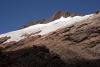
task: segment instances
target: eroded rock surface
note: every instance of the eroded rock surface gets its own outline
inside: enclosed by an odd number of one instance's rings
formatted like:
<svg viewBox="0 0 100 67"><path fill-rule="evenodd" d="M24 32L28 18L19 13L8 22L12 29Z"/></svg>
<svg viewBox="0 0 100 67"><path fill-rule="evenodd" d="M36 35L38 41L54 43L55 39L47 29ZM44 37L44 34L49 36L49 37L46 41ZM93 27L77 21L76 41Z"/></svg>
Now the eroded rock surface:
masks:
<svg viewBox="0 0 100 67"><path fill-rule="evenodd" d="M19 50L19 49L28 48L26 47L30 48L35 45L36 46L46 46L49 50L52 53L57 54L60 58L62 60L67 64L72 64L76 64L76 66L71 66L69 65L69 67L77 67L77 65L78 63L79 65L79 67L82 67L81 64L83 64L83 67L86 67L92 66L94 65L96 67L100 67L100 13L96 14L95 13L94 17L91 18L81 22L82 23L77 23L70 27L65 28L61 29L58 30L47 35L41 37L40 35L38 36L30 36L24 39L19 41L20 42L13 43L11 44L14 44L9 47L5 46L5 50L4 48L3 52L11 51L15 51L15 52ZM6 43L5 45L7 45ZM2 40L1 41L2 43ZM85 65L87 66L84 66Z"/></svg>

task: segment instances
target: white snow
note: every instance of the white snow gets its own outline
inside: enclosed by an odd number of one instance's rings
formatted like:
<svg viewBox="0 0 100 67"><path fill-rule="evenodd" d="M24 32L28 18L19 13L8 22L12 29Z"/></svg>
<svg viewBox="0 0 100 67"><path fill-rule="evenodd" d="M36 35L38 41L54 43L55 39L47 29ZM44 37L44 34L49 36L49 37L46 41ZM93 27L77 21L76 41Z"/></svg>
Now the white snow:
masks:
<svg viewBox="0 0 100 67"><path fill-rule="evenodd" d="M91 17L92 16L94 15L92 14L89 15L81 16L67 17L68 18L61 17L61 18L51 22L44 24L37 24L23 29L15 31L10 32L3 34L0 35L0 39L2 37L8 36L6 37L12 37L5 42L15 41L18 41L25 38L26 37L22 35L29 34L35 33L33 34L35 35L45 35L51 32L55 31L60 28L68 27L74 24L75 23L85 20Z"/></svg>

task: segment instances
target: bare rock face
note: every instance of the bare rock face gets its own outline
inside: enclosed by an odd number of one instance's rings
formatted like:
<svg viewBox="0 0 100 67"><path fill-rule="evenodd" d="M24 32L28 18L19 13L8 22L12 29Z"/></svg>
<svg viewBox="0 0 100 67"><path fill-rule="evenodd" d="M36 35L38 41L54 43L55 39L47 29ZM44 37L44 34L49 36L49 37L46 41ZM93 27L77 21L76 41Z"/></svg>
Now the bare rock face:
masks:
<svg viewBox="0 0 100 67"><path fill-rule="evenodd" d="M90 19L88 19L79 23L74 24L73 26L57 30L57 31L49 33L48 35L44 36L36 35L38 36L30 36L24 39L19 41L20 42L13 43L15 42L11 43L14 44L9 47L6 46L4 50L3 48L3 52L7 52L8 51L12 53L10 54L16 53L17 50L18 52L17 56L18 58L24 56L25 56L29 54L31 54L31 53L26 53L25 51L25 55L21 54L18 54L22 51L18 51L22 49L22 50L24 53L23 49L29 47L27 48L31 47L30 48L34 46L34 45L37 46L46 46L49 50L50 52L58 55L62 61L64 61L67 65L67 67L93 67L91 66L96 67L100 67L100 13L97 14L96 14ZM25 59L28 60L30 62L31 59ZM20 61L18 60L14 62ZM29 57L31 57L34 55L32 54L32 56ZM40 53L42 51L41 49ZM23 60L24 62L26 61L24 60ZM7 45L6 43L5 45ZM62 67L64 67L63 65Z"/></svg>
<svg viewBox="0 0 100 67"><path fill-rule="evenodd" d="M85 21L80 22L82 23L77 23L72 26L68 28L60 29L52 33L47 36L37 40L34 42L38 45L45 44L49 49L55 53L57 53L65 62L69 63L72 62L70 63L75 62L73 63L82 61L87 60L89 61L90 60L100 59L100 48L99 50L100 44L100 14L96 14L92 19L89 19Z"/></svg>
<svg viewBox="0 0 100 67"><path fill-rule="evenodd" d="M0 67L66 67L66 64L62 61L58 55L51 53L50 53L49 49L44 46L40 46L36 47L38 46L34 46L30 48L25 48L20 50L9 52L1 53L0 56Z"/></svg>

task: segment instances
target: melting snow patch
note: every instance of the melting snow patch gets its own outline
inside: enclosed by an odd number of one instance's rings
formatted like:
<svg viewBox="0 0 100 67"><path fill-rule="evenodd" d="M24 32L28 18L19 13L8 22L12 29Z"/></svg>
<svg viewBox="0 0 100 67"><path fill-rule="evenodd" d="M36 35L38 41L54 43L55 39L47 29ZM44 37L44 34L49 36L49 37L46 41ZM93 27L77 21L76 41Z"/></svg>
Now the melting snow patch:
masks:
<svg viewBox="0 0 100 67"><path fill-rule="evenodd" d="M81 16L67 17L68 18L61 17L61 18L51 22L44 24L37 24L23 29L15 31L10 32L3 34L0 35L0 37L6 37L4 36L10 37L12 37L5 42L15 41L18 41L25 38L26 37L22 35L29 34L35 33L33 34L35 35L44 35L57 30L57 29L71 26L72 25L77 22L80 22L87 19L92 16L94 15L92 14L89 15Z"/></svg>

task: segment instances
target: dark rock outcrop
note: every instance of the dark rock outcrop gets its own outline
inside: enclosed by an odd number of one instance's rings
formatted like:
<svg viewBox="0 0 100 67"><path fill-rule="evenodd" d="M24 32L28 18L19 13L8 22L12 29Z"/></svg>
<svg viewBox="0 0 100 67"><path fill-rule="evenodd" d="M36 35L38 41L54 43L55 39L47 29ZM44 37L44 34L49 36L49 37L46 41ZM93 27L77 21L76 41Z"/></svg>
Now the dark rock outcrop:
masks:
<svg viewBox="0 0 100 67"><path fill-rule="evenodd" d="M69 59L69 63L66 63L62 60L61 59L59 55L55 54L50 52L49 49L44 46L34 46L30 48L26 48L15 51L5 52L0 51L0 67L99 67L100 65L100 60L91 60L87 61L83 60L79 61L75 61L74 63L70 63L70 61Z"/></svg>
<svg viewBox="0 0 100 67"><path fill-rule="evenodd" d="M25 48L20 50L9 52L4 53L0 54L0 67L66 67L66 64L60 59L58 55L54 54L49 52L49 49L45 48L47 47L42 46L38 47L40 46L36 47L38 46L34 46L30 48Z"/></svg>
<svg viewBox="0 0 100 67"><path fill-rule="evenodd" d="M11 37L4 37L0 38L0 44L1 44L9 39Z"/></svg>

